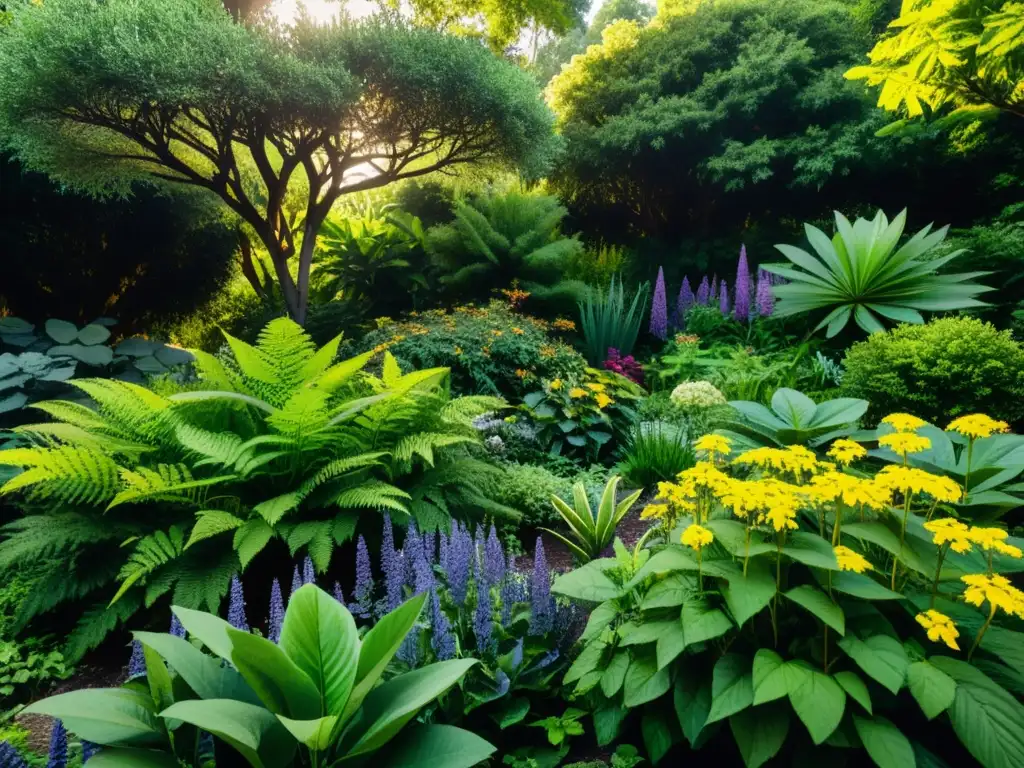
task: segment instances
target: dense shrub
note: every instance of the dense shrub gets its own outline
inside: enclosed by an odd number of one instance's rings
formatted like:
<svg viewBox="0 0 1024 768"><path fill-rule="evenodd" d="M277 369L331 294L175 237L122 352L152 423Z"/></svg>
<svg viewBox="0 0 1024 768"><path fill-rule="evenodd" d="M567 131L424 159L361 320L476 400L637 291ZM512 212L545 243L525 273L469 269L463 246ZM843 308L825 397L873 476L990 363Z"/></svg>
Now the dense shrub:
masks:
<svg viewBox="0 0 1024 768"><path fill-rule="evenodd" d="M511 397L535 390L540 380L582 376L586 364L583 358L565 343L559 340L556 334L575 327L566 321L547 322L511 311L505 304L495 301L486 307L462 306L451 312L437 310L411 315L403 322L382 319L378 330L367 335L358 346L361 351L387 347L405 368L446 367L451 369L453 389L457 392L501 395Z"/></svg>
<svg viewBox="0 0 1024 768"><path fill-rule="evenodd" d="M951 317L935 320L923 326L904 325L885 333L878 333L851 347L844 360L843 395L868 399L872 406L867 418L874 419L893 411L909 411L940 425L960 414L984 412L1017 424L1024 418L1024 348L1007 333L977 319L966 317Z"/></svg>
<svg viewBox="0 0 1024 768"><path fill-rule="evenodd" d="M485 489L486 495L522 512L522 527L534 527L556 525L561 521L552 504L551 497L571 498L573 484L581 481L591 494L602 487L607 477L606 470L597 466L582 472L559 474L546 467L529 464L508 463L503 474L494 478L491 486Z"/></svg>

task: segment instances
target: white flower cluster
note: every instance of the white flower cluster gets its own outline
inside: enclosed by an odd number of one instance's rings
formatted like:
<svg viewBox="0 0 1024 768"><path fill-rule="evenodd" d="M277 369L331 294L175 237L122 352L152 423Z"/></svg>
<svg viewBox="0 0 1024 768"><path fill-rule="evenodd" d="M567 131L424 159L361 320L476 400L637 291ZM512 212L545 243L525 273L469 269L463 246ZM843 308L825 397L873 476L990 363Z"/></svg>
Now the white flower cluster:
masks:
<svg viewBox="0 0 1024 768"><path fill-rule="evenodd" d="M678 385L671 393L671 401L683 408L709 408L726 404L726 400L722 393L708 381L687 381Z"/></svg>

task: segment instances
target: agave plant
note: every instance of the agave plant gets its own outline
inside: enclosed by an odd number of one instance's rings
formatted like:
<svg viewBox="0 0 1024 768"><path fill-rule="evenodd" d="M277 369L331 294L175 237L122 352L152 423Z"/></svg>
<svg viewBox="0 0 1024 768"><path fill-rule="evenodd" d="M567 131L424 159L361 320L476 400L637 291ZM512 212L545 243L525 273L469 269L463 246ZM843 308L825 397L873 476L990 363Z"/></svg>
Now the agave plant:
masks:
<svg viewBox="0 0 1024 768"><path fill-rule="evenodd" d="M617 526L632 507L643 491L637 490L616 504L616 493L620 478L616 476L609 480L602 495L595 518L583 483L576 483L573 488L573 507L558 497L551 497L556 510L569 528L572 539L550 529L542 529L562 541L584 564L596 558L611 544Z"/></svg>
<svg viewBox="0 0 1024 768"><path fill-rule="evenodd" d="M816 404L800 391L781 387L772 396L770 408L756 402L746 401L730 401L729 405L739 412L742 419L726 422L719 432L731 438L735 447L806 445L816 447L836 438L852 434L856 430L858 421L865 413L869 405L868 401L854 398L839 398Z"/></svg>
<svg viewBox="0 0 1024 768"><path fill-rule="evenodd" d="M773 289L777 297L776 316L786 316L827 309L828 313L814 329L827 328L827 336L831 338L843 330L851 318L868 334L884 330L883 319L904 323L923 323L922 311L947 311L986 305L975 296L994 289L971 281L987 272L975 272L939 275L937 270L963 253L963 249L935 258L928 256L944 239L949 226L932 231L930 224L897 248L906 223L906 210L890 222L880 209L872 220L859 218L851 224L842 214L835 212L836 233L831 239L816 227L805 225L807 238L817 257L797 247L780 244L775 247L797 268L784 264L765 264L763 268L790 281Z"/></svg>
<svg viewBox="0 0 1024 768"><path fill-rule="evenodd" d="M592 366L601 366L608 357L610 349L615 349L622 355L629 355L635 345L646 308L649 285L645 283L638 287L627 309L625 291L622 282L613 278L606 295L591 293L578 305L588 361Z"/></svg>

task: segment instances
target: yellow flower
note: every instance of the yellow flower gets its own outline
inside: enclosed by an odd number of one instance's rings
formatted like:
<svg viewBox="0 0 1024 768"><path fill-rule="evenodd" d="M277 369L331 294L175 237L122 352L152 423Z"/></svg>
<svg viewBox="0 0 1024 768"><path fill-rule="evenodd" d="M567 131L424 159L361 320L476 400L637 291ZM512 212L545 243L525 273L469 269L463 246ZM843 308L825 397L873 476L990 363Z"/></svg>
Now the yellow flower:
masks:
<svg viewBox="0 0 1024 768"><path fill-rule="evenodd" d="M751 513L761 508L760 497L754 490L756 483L733 479L722 489L717 494L717 499L722 506L732 510L734 515L743 519L748 519Z"/></svg>
<svg viewBox="0 0 1024 768"><path fill-rule="evenodd" d="M549 345L541 346L539 352L541 357L546 358L555 356L557 350L553 347Z"/></svg>
<svg viewBox="0 0 1024 768"><path fill-rule="evenodd" d="M731 479L708 461L699 461L692 467L681 472L677 477L682 481L681 485L685 488L694 490L699 487L708 488L714 490L719 488L723 489L727 487Z"/></svg>
<svg viewBox="0 0 1024 768"><path fill-rule="evenodd" d="M846 439L838 439L832 445L827 454L843 465L847 465L857 459L862 458L867 454L867 450L860 444L852 440Z"/></svg>
<svg viewBox="0 0 1024 768"><path fill-rule="evenodd" d="M718 454L727 455L731 452L731 444L728 438L721 435L711 434L706 434L697 440L694 446L696 450L707 452L711 458Z"/></svg>
<svg viewBox="0 0 1024 768"><path fill-rule="evenodd" d="M660 504L650 504L652 505L647 505L641 513L640 518L641 520L652 519L662 519L668 515L669 511L668 505Z"/></svg>
<svg viewBox="0 0 1024 768"><path fill-rule="evenodd" d="M611 404L615 402L613 399L603 392L599 392L596 396L596 403L599 409L602 409Z"/></svg>
<svg viewBox="0 0 1024 768"><path fill-rule="evenodd" d="M869 561L860 554L845 546L840 545L833 548L840 570L845 571L851 571L859 574L872 569L873 567Z"/></svg>
<svg viewBox="0 0 1024 768"><path fill-rule="evenodd" d="M766 513L761 516L761 521L771 524L777 533L785 530L796 530L798 526L795 520L796 516L796 509L785 505L778 505L771 508Z"/></svg>
<svg viewBox="0 0 1024 768"><path fill-rule="evenodd" d="M576 325L574 321L561 318L557 318L551 325L557 330L564 331L576 331Z"/></svg>
<svg viewBox="0 0 1024 768"><path fill-rule="evenodd" d="M494 329L490 331L493 336L497 337L501 337L502 336L504 332L500 330Z"/></svg>
<svg viewBox="0 0 1024 768"><path fill-rule="evenodd" d="M880 486L890 490L899 491L905 495L913 493L927 493L936 500L942 502L956 502L961 499L962 493L960 486L948 478L934 475L916 468L896 465L890 465L883 468L875 477L875 482Z"/></svg>
<svg viewBox="0 0 1024 768"><path fill-rule="evenodd" d="M511 330L513 334L518 335L522 335L525 333L524 332L521 328L517 327L512 327Z"/></svg>
<svg viewBox="0 0 1024 768"><path fill-rule="evenodd" d="M972 414L955 419L947 426L947 430L955 431L968 438L986 438L995 433L1003 433L1009 431L1009 426L1006 422L995 420L984 414Z"/></svg>
<svg viewBox="0 0 1024 768"><path fill-rule="evenodd" d="M958 553L967 553L972 547L968 526L953 518L941 518L924 523L923 528L933 534L933 543L939 546L949 543L952 550Z"/></svg>
<svg viewBox="0 0 1024 768"><path fill-rule="evenodd" d="M882 423L892 426L897 432L914 432L927 423L921 419L908 413L892 413L882 419Z"/></svg>
<svg viewBox="0 0 1024 768"><path fill-rule="evenodd" d="M1000 575L969 574L960 578L968 586L964 594L965 601L974 606L981 607L984 602L988 601L993 612L997 609L1024 619L1024 593L1012 585L1009 580Z"/></svg>
<svg viewBox="0 0 1024 768"><path fill-rule="evenodd" d="M932 609L916 615L916 620L926 631L928 639L934 642L942 642L953 650L960 650L955 639L960 635L954 623L949 617Z"/></svg>
<svg viewBox="0 0 1024 768"><path fill-rule="evenodd" d="M798 474L805 471L814 473L818 468L818 462L814 453L803 446L790 446L784 449L765 447L748 450L735 459L732 463L745 464L753 464L762 468L773 468L777 470L788 471Z"/></svg>
<svg viewBox="0 0 1024 768"><path fill-rule="evenodd" d="M814 500L827 502L841 499L844 504L853 507L863 505L869 509L882 510L888 505L891 497L890 491L874 482L836 471L830 471L812 478L810 485L810 495Z"/></svg>
<svg viewBox="0 0 1024 768"><path fill-rule="evenodd" d="M682 534L681 539L681 543L695 550L700 550L704 547L710 545L714 539L713 533L708 529L696 524L691 524Z"/></svg>
<svg viewBox="0 0 1024 768"><path fill-rule="evenodd" d="M986 552L997 552L1018 559L1024 557L1024 553L1020 548L1006 543L1009 534L1004 530L999 528L984 528L970 527L966 537L978 545Z"/></svg>
<svg viewBox="0 0 1024 768"><path fill-rule="evenodd" d="M569 392L570 398L577 399L585 397L589 394L587 390L579 387L573 387Z"/></svg>
<svg viewBox="0 0 1024 768"><path fill-rule="evenodd" d="M556 391L560 390L564 384L560 378L556 378L550 382L549 387L551 390Z"/></svg>
<svg viewBox="0 0 1024 768"><path fill-rule="evenodd" d="M921 452L931 448L931 441L926 437L912 433L904 432L895 432L881 437L878 441L880 446L887 447L904 457L908 454Z"/></svg>
<svg viewBox="0 0 1024 768"><path fill-rule="evenodd" d="M596 393L604 392L606 389L605 385L600 383L592 382L585 385L585 386L592 391Z"/></svg>
<svg viewBox="0 0 1024 768"><path fill-rule="evenodd" d="M463 353L462 347L456 346L454 350L454 354L457 356L461 356Z"/></svg>
<svg viewBox="0 0 1024 768"><path fill-rule="evenodd" d="M524 369L515 369L515 375L521 379L524 379L530 375L530 373Z"/></svg>

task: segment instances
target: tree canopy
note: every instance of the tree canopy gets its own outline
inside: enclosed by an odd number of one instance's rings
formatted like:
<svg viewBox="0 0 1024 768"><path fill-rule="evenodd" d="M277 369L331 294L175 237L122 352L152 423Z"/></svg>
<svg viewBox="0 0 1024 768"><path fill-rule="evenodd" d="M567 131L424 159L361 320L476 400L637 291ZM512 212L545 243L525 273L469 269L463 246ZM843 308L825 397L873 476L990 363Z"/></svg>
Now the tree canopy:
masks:
<svg viewBox="0 0 1024 768"><path fill-rule="evenodd" d="M521 165L527 173L543 170L553 151L552 119L529 75L473 42L383 19L318 26L302 22L293 27L235 24L217 0L169 0L143 4L130 0L63 0L19 9L0 46L0 138L26 165L96 193L125 193L132 182L149 177L210 189L255 231L268 251L289 313L300 322L305 318L313 244L321 222L339 196L471 161ZM300 228L283 215L282 204L290 186L308 184Z"/></svg>

